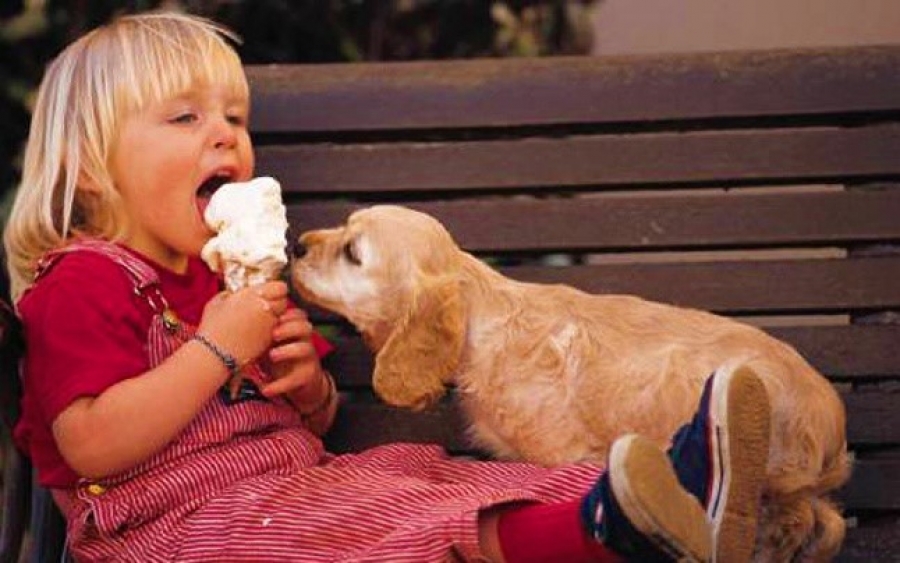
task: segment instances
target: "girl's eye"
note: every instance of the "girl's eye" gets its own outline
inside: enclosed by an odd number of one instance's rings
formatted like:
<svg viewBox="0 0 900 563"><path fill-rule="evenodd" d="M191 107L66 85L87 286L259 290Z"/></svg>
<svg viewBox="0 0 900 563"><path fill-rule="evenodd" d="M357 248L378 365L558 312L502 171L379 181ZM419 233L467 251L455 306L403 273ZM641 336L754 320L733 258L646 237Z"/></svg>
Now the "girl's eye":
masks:
<svg viewBox="0 0 900 563"><path fill-rule="evenodd" d="M241 114L232 114L227 116L226 115L226 119L230 124L238 126L244 126L246 123L246 118Z"/></svg>
<svg viewBox="0 0 900 563"><path fill-rule="evenodd" d="M361 265L361 261L357 253L356 248L352 241L348 241L348 242L344 244L342 251L345 259L352 264L357 266Z"/></svg>
<svg viewBox="0 0 900 563"><path fill-rule="evenodd" d="M170 120L171 123L180 124L189 124L195 122L198 118L196 114L189 112L179 114Z"/></svg>

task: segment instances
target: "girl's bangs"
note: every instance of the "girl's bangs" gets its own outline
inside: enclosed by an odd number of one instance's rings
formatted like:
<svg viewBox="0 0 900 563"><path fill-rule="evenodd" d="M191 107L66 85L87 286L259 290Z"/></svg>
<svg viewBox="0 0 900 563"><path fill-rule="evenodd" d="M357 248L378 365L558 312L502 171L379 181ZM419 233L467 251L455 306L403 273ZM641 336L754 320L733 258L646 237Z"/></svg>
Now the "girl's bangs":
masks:
<svg viewBox="0 0 900 563"><path fill-rule="evenodd" d="M149 33L139 41L132 44L123 55L123 73L120 77L117 95L119 106L133 112L145 107L149 104L162 102L194 89L212 86L225 86L234 98L245 99L249 96L247 83L240 60L233 50L218 33L209 28L206 33L200 35L166 36Z"/></svg>

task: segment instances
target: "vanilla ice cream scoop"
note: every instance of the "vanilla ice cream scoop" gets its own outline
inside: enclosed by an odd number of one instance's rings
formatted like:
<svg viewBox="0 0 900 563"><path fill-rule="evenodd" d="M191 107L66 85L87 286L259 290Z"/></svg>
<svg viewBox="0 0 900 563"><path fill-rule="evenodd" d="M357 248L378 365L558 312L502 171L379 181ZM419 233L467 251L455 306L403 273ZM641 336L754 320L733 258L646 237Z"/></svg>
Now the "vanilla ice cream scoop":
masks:
<svg viewBox="0 0 900 563"><path fill-rule="evenodd" d="M286 233L288 226L285 207L282 201L280 184L272 177L260 177L247 182L229 183L222 186L214 193L204 212L205 223L218 234L208 241L201 251L201 257L213 271L222 272L227 287L230 291L276 279L287 263L286 248Z"/></svg>

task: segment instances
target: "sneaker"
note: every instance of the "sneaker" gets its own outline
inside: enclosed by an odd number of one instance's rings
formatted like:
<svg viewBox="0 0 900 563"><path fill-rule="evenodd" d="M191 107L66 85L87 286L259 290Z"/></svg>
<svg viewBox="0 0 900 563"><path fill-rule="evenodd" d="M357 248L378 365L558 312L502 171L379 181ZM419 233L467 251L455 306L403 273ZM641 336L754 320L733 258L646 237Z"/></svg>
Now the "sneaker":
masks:
<svg viewBox="0 0 900 563"><path fill-rule="evenodd" d="M668 454L681 485L697 498L705 509L712 531L714 561L750 561L754 550L761 494L765 482L769 448L771 414L767 393L759 377L748 367L718 369L706 382L697 412L691 422L679 429L674 438Z"/></svg>
<svg viewBox="0 0 900 563"><path fill-rule="evenodd" d="M607 469L582 503L582 519L592 536L603 545L629 560L646 562L671 561L704 562L711 559L711 534L703 509L695 498L681 487L670 463L664 452L648 439L631 433L614 441L610 452Z"/></svg>

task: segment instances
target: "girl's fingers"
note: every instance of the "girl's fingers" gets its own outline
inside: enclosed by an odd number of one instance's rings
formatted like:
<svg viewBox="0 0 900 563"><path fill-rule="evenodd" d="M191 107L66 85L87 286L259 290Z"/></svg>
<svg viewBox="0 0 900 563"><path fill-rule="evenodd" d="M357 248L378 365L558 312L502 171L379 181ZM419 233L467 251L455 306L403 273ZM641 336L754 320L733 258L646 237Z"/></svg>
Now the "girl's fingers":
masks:
<svg viewBox="0 0 900 563"><path fill-rule="evenodd" d="M283 378L262 386L260 390L264 396L271 397L287 393L296 388L296 386L292 380L292 378Z"/></svg>
<svg viewBox="0 0 900 563"><path fill-rule="evenodd" d="M292 319L285 321L283 315L273 330L273 340L277 342L284 342L290 340L301 340L306 341L310 339L313 331L312 325L306 320L302 318L298 319Z"/></svg>
<svg viewBox="0 0 900 563"><path fill-rule="evenodd" d="M288 291L285 282L268 282L241 291L247 290L252 292L260 301L262 308L279 318L288 308Z"/></svg>
<svg viewBox="0 0 900 563"><path fill-rule="evenodd" d="M269 360L274 363L283 362L289 360L301 360L305 358L312 358L316 357L315 348L310 341L293 341L273 347L269 352Z"/></svg>
<svg viewBox="0 0 900 563"><path fill-rule="evenodd" d="M289 322L296 321L308 322L305 312L300 309L293 307L288 307L279 317L279 321L283 323Z"/></svg>
<svg viewBox="0 0 900 563"><path fill-rule="evenodd" d="M302 309L295 307L293 307L288 310L291 310L296 311L296 314L300 317L305 320L308 320L308 315L306 311Z"/></svg>
<svg viewBox="0 0 900 563"><path fill-rule="evenodd" d="M294 391L308 385L315 384L317 380L315 376L317 372L317 366L310 364L307 369L301 368L292 370L291 374L264 385L260 390L265 396L269 397Z"/></svg>
<svg viewBox="0 0 900 563"><path fill-rule="evenodd" d="M268 300L287 299L288 293L287 285L283 282L279 281L274 281L272 282L267 282L253 287L253 290L260 296Z"/></svg>

